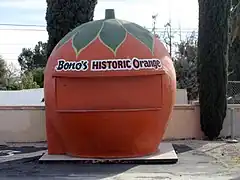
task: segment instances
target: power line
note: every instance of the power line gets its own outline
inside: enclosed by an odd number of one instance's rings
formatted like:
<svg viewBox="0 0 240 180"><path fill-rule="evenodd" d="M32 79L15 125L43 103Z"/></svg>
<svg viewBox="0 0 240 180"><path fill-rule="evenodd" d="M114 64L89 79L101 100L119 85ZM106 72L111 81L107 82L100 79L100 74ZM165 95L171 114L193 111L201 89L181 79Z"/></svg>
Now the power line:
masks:
<svg viewBox="0 0 240 180"><path fill-rule="evenodd" d="M0 28L0 31L30 31L43 32L48 32L46 30L40 29L17 29L11 28L13 29L9 28Z"/></svg>
<svg viewBox="0 0 240 180"><path fill-rule="evenodd" d="M46 32L46 27L45 25L28 24L16 24L4 23L0 23L0 32L1 31L36 31L40 32L38 31ZM1 26L5 26L3 29ZM14 28L14 27L18 27L19 28ZM45 29L41 29L44 28L45 28ZM24 28L21 28L22 27ZM29 28L26 28L27 27Z"/></svg>
<svg viewBox="0 0 240 180"><path fill-rule="evenodd" d="M0 43L0 46L31 46L34 44L28 43L30 44L22 43Z"/></svg>
<svg viewBox="0 0 240 180"><path fill-rule="evenodd" d="M26 31L30 32L28 31L43 32L47 32L46 30L40 29L17 29L3 28L5 29L0 28L0 31L25 31L26 33ZM187 33L195 31L197 31L197 29L182 29L181 32L183 33ZM162 33L166 32L162 27L161 29L159 28L157 29L156 27L156 32L158 33ZM177 29L172 29L173 34L174 33L179 32L179 30Z"/></svg>
<svg viewBox="0 0 240 180"><path fill-rule="evenodd" d="M1 23L0 22L0 26L5 26L20 27L37 27L46 28L46 25L42 25L30 24L13 24L5 23L7 24Z"/></svg>
<svg viewBox="0 0 240 180"><path fill-rule="evenodd" d="M3 57L4 61L18 61L18 58L14 59L4 58Z"/></svg>
<svg viewBox="0 0 240 180"><path fill-rule="evenodd" d="M34 27L45 28L48 26L44 25L30 24L16 24L4 23L6 24L0 23L0 26L5 26L20 27ZM185 28L183 29L190 30L195 30L198 28ZM162 30L165 28L155 28L158 29L162 29ZM180 29L178 28L171 28L174 29ZM149 29L153 29L151 28L146 28Z"/></svg>
<svg viewBox="0 0 240 180"><path fill-rule="evenodd" d="M34 27L34 29L26 28L17 29L13 28L0 28L0 30L16 30L31 31L47 31L44 29L36 29L36 27L42 28L46 28L48 26L44 25L28 24L0 24L0 26L4 26L17 27ZM195 31L199 29L196 28L186 28L182 30L183 32L186 31ZM165 28L156 28L156 31L161 31L165 32ZM173 31L179 31L179 28L172 28ZM150 30L153 28L148 28L146 29Z"/></svg>
<svg viewBox="0 0 240 180"><path fill-rule="evenodd" d="M5 52L2 53L1 51L1 55L15 55L19 53L11 53L13 52L9 53L3 53Z"/></svg>

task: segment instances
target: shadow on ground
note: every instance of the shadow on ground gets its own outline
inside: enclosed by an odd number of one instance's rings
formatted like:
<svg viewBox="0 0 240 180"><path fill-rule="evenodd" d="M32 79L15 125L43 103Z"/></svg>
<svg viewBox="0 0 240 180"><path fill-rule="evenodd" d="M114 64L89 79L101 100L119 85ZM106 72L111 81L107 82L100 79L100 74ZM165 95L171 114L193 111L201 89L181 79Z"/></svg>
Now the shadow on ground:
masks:
<svg viewBox="0 0 240 180"><path fill-rule="evenodd" d="M177 154L179 154L187 152L193 150L193 148L191 148L191 147L184 144L173 144L173 146Z"/></svg>
<svg viewBox="0 0 240 180"><path fill-rule="evenodd" d="M92 175L96 174L102 178L110 177L124 172L136 166L137 165L129 164L93 164L81 164L70 162L72 163L53 163L47 164L49 163L40 164L38 160L39 160L40 156L38 157L18 160L9 162L3 163L0 164L0 177L16 177L29 176L33 177L33 176L37 177L70 176L81 174L81 176L91 177L91 173Z"/></svg>
<svg viewBox="0 0 240 180"><path fill-rule="evenodd" d="M139 164L85 164L73 162L69 163L69 162L65 163L61 162L62 163L39 163L40 155L39 157L20 159L22 160L9 161L4 163L0 163L0 177L40 177L53 177L60 176L58 177L65 176L74 176L80 174L82 176L86 175L88 178L92 175L96 175L101 178L111 177L120 174L133 168ZM45 150L47 148L38 148L23 146L25 147L16 147L0 146L0 150L4 151L5 150L19 151L19 153L28 153L41 150ZM174 149L179 153L185 152L191 150L191 148L185 145L174 145ZM1 155L6 155L5 153Z"/></svg>
<svg viewBox="0 0 240 180"><path fill-rule="evenodd" d="M0 177L11 178L9 179L24 177L33 177L37 178L41 177L45 178L56 177L75 177L75 180L77 176L86 177L82 179L87 179L91 178L94 179L109 178L125 172L133 169L140 164L80 164L75 162L67 163L48 163L40 164L39 161L40 155L39 157L20 159L22 160L8 161L9 162L0 163ZM0 150L9 150L10 148L14 151L19 151L23 153L37 151L41 150L45 150L47 148L21 147L14 147L0 146ZM182 153L193 151L191 150L195 150L191 147L183 142L174 143L174 141L173 146L175 150L180 157ZM203 141L199 146L200 147L208 143ZM172 167L175 166L179 166L179 164L174 165L168 165ZM180 162L180 164L184 164L184 162ZM155 168L152 165L151 168Z"/></svg>

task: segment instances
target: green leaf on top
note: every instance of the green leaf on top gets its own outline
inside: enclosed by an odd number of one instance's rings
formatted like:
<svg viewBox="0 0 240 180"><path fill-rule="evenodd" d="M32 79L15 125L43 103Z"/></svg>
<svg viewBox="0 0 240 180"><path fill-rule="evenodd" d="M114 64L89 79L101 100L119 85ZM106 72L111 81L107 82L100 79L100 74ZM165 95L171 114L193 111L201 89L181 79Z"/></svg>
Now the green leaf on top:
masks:
<svg viewBox="0 0 240 180"><path fill-rule="evenodd" d="M145 47L146 45L153 54L154 46L154 37L151 32L140 26L134 23L128 22L123 20L119 20L119 21L123 26L129 34L130 34L145 45Z"/></svg>
<svg viewBox="0 0 240 180"><path fill-rule="evenodd" d="M73 38L72 45L75 51L77 57L79 55L81 51L94 41L98 36L100 32L103 25L103 21L101 20L97 21L90 22L85 24L84 28L80 28L76 33Z"/></svg>
<svg viewBox="0 0 240 180"><path fill-rule="evenodd" d="M60 48L60 47L70 40L77 32L85 26L85 24L82 25L77 27L68 33L60 40L56 46L56 49Z"/></svg>
<svg viewBox="0 0 240 180"><path fill-rule="evenodd" d="M100 32L99 37L103 44L107 47L116 55L117 50L125 40L127 35L126 31L119 22L115 19L104 20L104 25Z"/></svg>

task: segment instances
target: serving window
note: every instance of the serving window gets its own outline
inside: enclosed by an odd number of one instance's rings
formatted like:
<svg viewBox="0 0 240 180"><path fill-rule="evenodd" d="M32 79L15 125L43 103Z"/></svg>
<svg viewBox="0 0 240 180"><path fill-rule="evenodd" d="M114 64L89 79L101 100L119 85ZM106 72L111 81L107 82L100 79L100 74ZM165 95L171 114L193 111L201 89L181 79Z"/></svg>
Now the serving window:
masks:
<svg viewBox="0 0 240 180"><path fill-rule="evenodd" d="M57 110L111 110L115 109L122 110L133 109L156 108L161 108L162 106L163 89L162 88L162 75L159 74L155 75L134 76L116 77L75 77L77 78L69 77L56 77L56 104Z"/></svg>

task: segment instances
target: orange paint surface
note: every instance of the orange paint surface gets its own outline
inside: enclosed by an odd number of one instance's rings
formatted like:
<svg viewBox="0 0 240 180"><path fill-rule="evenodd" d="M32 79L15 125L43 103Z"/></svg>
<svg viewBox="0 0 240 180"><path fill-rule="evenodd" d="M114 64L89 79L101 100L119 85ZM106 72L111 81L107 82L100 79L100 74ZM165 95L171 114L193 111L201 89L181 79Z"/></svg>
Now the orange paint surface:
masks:
<svg viewBox="0 0 240 180"><path fill-rule="evenodd" d="M120 47L115 55L105 46L101 42L98 38L94 41L77 56L73 49L71 39L58 49L55 49L49 59L45 72L45 82L44 86L45 93L46 115L48 150L49 154L65 154L82 157L95 157L106 158L113 157L117 158L124 157L134 157L147 155L155 152L162 139L167 123L170 118L175 99L176 89L176 78L173 64L163 44L157 39L155 39L153 55L149 49L135 38L128 34L126 39ZM156 70L152 69L135 70L95 71L88 70L86 71L56 71L55 68L60 58L69 61L88 60L89 64L92 60L131 59L135 57L141 59L150 59L155 58L160 60L162 64L162 68Z"/></svg>

